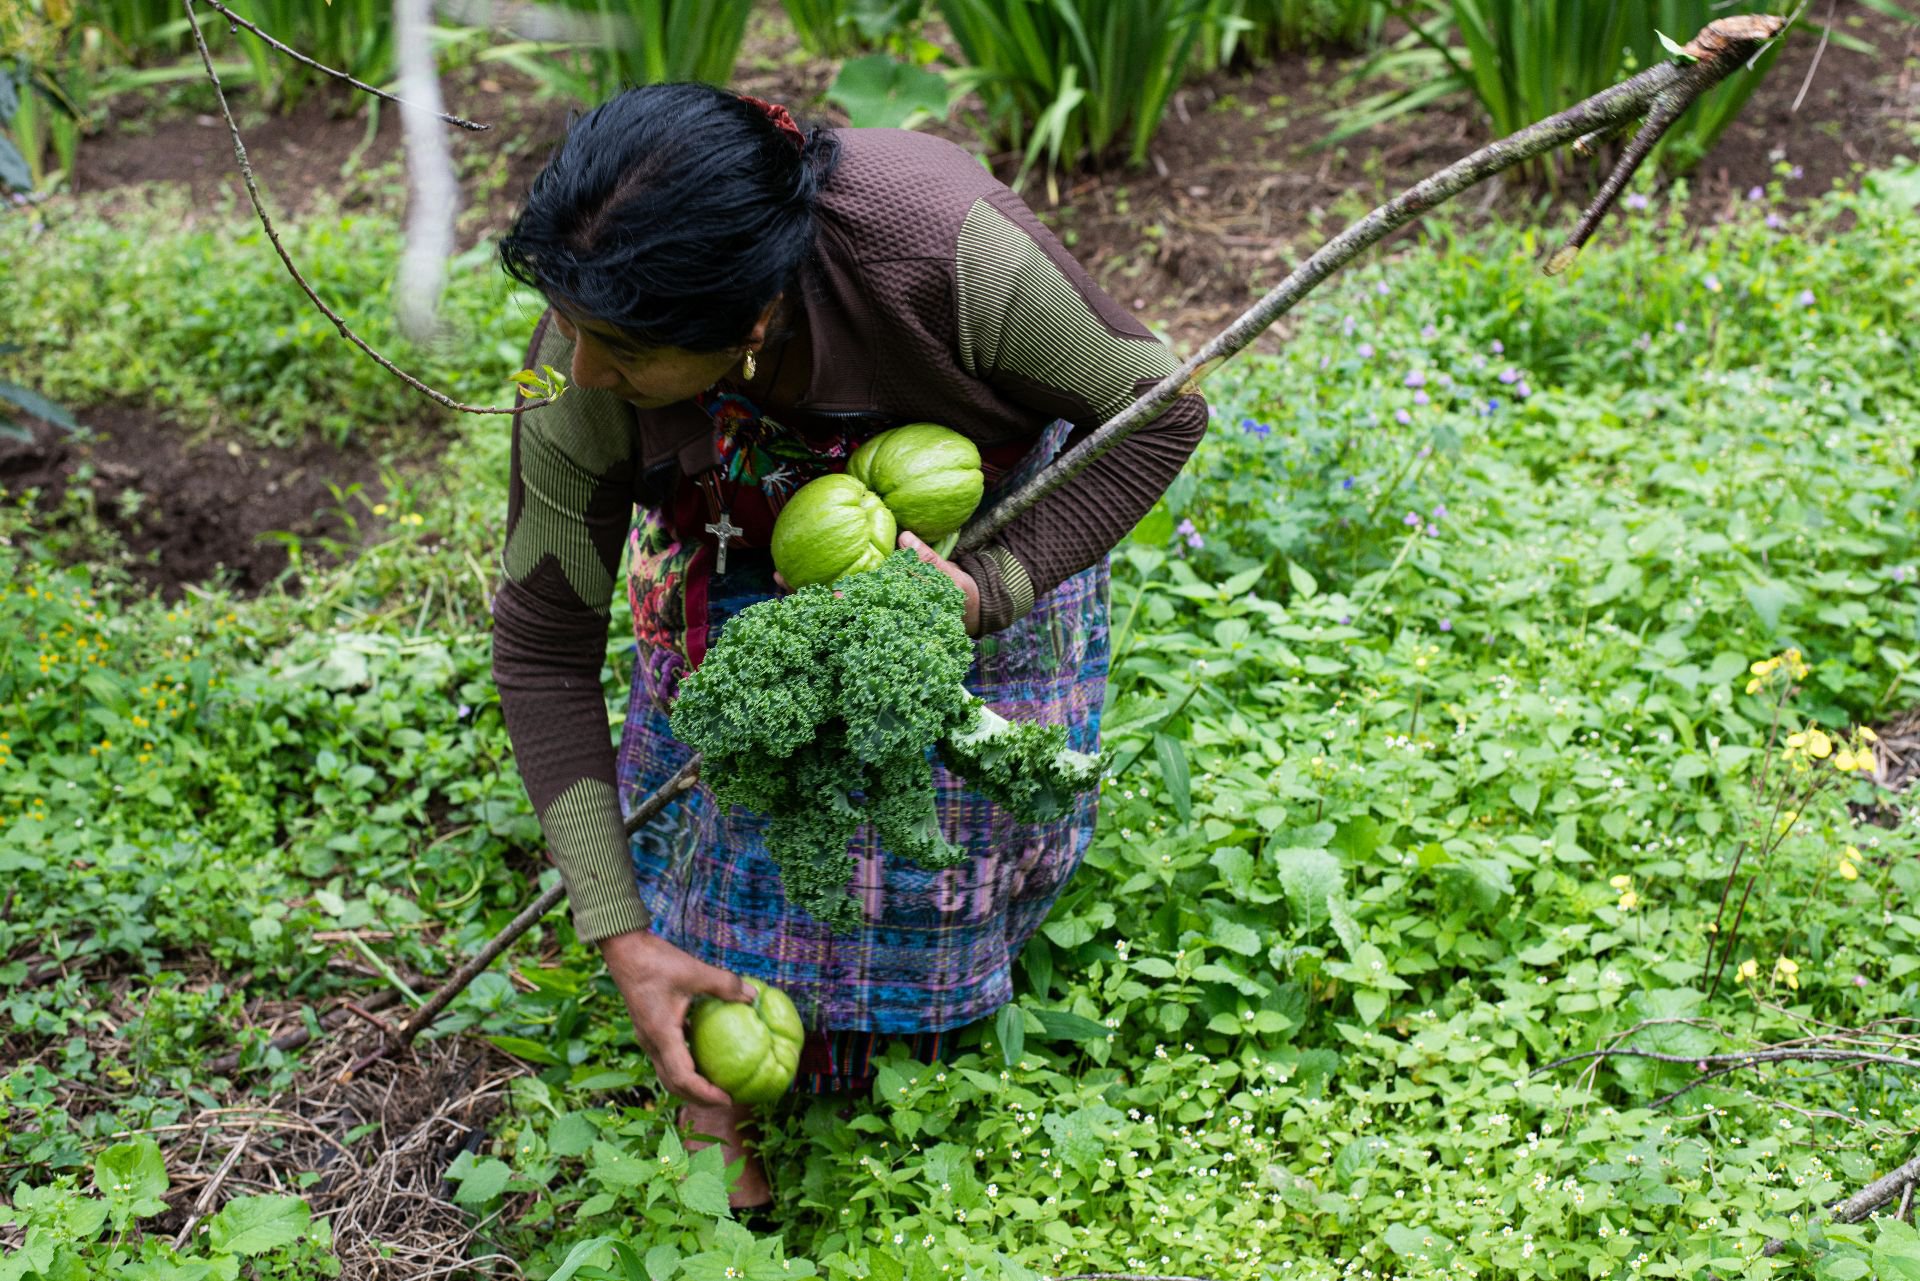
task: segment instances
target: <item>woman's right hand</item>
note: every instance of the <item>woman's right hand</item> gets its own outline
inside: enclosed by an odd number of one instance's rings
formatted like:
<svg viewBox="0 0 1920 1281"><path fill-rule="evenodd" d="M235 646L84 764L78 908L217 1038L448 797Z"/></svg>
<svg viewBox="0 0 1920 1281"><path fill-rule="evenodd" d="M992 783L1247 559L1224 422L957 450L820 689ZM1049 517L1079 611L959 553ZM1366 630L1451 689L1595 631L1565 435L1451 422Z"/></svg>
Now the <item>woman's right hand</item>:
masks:
<svg viewBox="0 0 1920 1281"><path fill-rule="evenodd" d="M599 942L610 973L625 1000L640 1047L649 1057L664 1088L682 1099L719 1106L731 1105L730 1096L698 1074L689 1049L685 1027L689 1006L694 998L703 995L731 1001L751 1002L754 990L739 976L703 962L645 929L607 937Z"/></svg>

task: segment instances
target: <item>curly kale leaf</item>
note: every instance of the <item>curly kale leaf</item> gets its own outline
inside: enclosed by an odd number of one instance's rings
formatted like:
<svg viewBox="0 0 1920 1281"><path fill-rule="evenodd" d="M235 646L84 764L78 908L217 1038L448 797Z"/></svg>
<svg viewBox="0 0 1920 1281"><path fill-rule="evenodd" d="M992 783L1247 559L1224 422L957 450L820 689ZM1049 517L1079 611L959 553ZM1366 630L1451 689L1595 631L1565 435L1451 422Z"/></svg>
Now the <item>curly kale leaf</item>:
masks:
<svg viewBox="0 0 1920 1281"><path fill-rule="evenodd" d="M945 738L938 747L944 764L968 784L1028 822L1048 822L1065 815L1077 794L1095 788L1104 765L1103 757L1069 750L1067 730L1064 726L1006 720L981 703L975 726Z"/></svg>
<svg viewBox="0 0 1920 1281"><path fill-rule="evenodd" d="M844 892L853 868L846 846L863 822L871 823L888 850L932 866L949 866L961 856L939 834L927 748L946 733L972 723L974 701L961 684L974 656L963 622L964 597L946 576L901 550L875 570L750 606L729 620L699 668L683 679L669 722L676 737L704 753L703 775L720 800L768 815L767 849L779 864L788 898L838 930L858 924L857 904Z"/></svg>

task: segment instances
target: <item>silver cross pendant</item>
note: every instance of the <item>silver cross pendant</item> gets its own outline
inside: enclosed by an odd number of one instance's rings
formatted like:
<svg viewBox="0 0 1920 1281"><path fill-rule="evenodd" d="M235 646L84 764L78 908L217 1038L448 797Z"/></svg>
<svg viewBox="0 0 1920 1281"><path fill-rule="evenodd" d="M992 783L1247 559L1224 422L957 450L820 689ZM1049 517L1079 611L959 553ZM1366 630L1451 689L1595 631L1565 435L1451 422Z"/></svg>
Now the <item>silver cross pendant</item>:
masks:
<svg viewBox="0 0 1920 1281"><path fill-rule="evenodd" d="M723 509L718 522L709 523L704 526L706 531L716 536L717 542L716 573L725 574L727 569L728 549L732 541L744 533L743 529L732 524L729 513Z"/></svg>

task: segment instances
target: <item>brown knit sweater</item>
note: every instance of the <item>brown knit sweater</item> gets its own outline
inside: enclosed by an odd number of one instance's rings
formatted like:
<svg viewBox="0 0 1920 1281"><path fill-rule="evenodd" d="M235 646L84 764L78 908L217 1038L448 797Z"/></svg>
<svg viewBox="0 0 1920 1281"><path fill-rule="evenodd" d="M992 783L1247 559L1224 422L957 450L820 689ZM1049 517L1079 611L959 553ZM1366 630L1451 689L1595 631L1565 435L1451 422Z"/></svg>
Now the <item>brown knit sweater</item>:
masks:
<svg viewBox="0 0 1920 1281"><path fill-rule="evenodd" d="M1025 205L964 150L934 137L898 130L840 130L841 162L822 192L815 257L801 272L798 295L812 352L808 389L777 417L800 431L811 422L867 435L907 421L941 422L987 449L1033 440L1057 417L1075 424L1069 447L1175 368L1171 352L1099 288ZM579 936L589 942L649 924L633 879L615 783L615 755L600 681L616 574L636 503L658 509L717 461L712 420L693 403L641 410L607 392L574 388L548 407L515 413L504 576L494 604L494 672L519 768L566 882ZM959 564L980 584L982 630L999 631L1025 614L1037 598L1109 551L1152 506L1183 465L1207 427L1207 407L1189 394ZM572 347L544 317L530 350L530 364L569 368Z"/></svg>

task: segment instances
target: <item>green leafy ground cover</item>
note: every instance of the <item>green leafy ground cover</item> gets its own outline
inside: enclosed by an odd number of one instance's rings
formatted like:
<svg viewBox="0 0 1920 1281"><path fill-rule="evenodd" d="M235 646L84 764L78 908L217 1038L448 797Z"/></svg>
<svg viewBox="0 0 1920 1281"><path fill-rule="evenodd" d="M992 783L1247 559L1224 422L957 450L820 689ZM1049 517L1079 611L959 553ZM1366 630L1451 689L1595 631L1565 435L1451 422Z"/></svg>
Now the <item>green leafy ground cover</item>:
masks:
<svg viewBox="0 0 1920 1281"><path fill-rule="evenodd" d="M94 200L45 206L44 219L12 218L0 223L0 294L8 303L0 327L21 350L0 357L0 377L9 377L59 402L79 406L129 400L200 422L242 441L284 445L313 431L388 447L432 408L414 391L343 343L333 323L315 308L288 306L300 294L244 201L229 201L216 217L193 209L182 192L165 189L119 200L111 218L93 215ZM323 210L299 222L277 224L284 245L316 291L364 340L430 386L467 403L495 405L510 401L502 370L517 369L541 306L538 299L501 274L489 240L452 260L441 315L444 333L426 350L400 337L390 295L403 248L391 217L329 213Z"/></svg>
<svg viewBox="0 0 1920 1281"><path fill-rule="evenodd" d="M1692 1057L1916 1014L1920 876L1912 824L1862 822L1872 784L1836 767L1854 732L1920 702L1914 390L1920 241L1909 209L1869 191L1775 226L1758 200L1732 225L1696 233L1658 198L1562 282L1539 278L1528 232L1450 239L1359 270L1303 314L1279 356L1230 368L1212 386L1221 421L1167 499L1116 554L1108 741L1119 752L1093 853L1018 966L1019 1009L972 1030L947 1064L892 1059L849 1121L829 1102L776 1112L767 1145L786 1232L758 1240L727 1218L717 1149L687 1154L658 1111L617 1101L651 1081L612 986L557 913L515 953L566 945L533 994L483 975L448 1020L529 1062L490 1146L457 1162L458 1197L529 1276L992 1278L1123 1270L1259 1278L1920 1276L1920 1236L1899 1223L1818 1228L1819 1208L1907 1158L1917 1130L1911 1072L1808 1064L1727 1076L1653 1107L1697 1072L1647 1059L1541 1066L1610 1043ZM0 515L0 894L0 1032L0 1188L33 1245L0 1261L0 1277L208 1276L140 1227L167 1186L158 1148L110 1136L172 1123L229 1088L206 1072L247 996L319 997L338 986L315 930L388 929L379 956L436 975L495 931L534 890L506 855L537 842L487 684L484 591L504 499L504 432L476 420L441 485L408 498L419 517L296 600L196 596L169 608L51 559L17 503ZM324 1276L327 1228L296 1202L244 1203L180 1254L222 1275ZM83 970L112 963L141 975L116 1034ZM256 1089L287 1085L300 1065L243 1035ZM60 957L74 977L30 984L27 957Z"/></svg>

